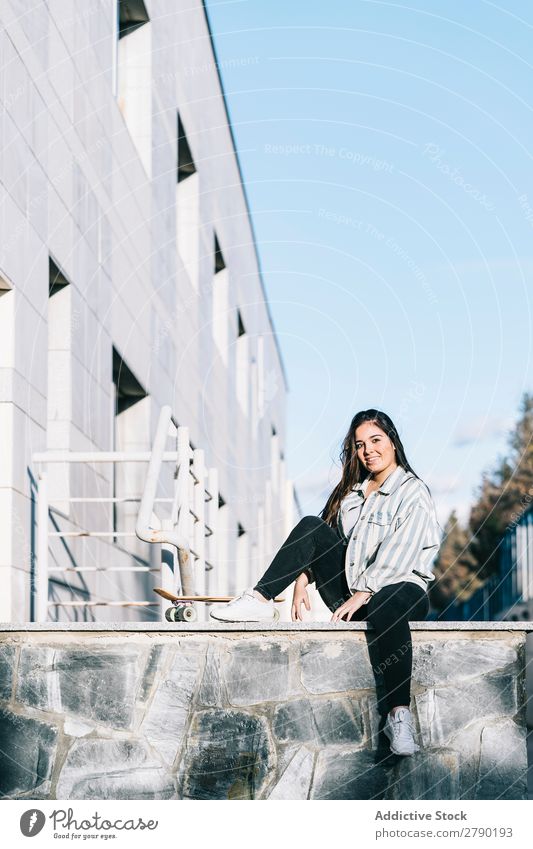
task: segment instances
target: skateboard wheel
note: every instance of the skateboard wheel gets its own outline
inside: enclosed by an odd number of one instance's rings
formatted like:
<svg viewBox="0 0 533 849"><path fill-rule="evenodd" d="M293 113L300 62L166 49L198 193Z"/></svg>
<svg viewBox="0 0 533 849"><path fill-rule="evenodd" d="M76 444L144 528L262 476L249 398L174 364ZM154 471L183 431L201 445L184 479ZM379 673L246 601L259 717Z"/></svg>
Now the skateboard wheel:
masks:
<svg viewBox="0 0 533 849"><path fill-rule="evenodd" d="M167 609L165 612L165 618L171 622L191 622L196 621L197 616L196 611L192 605L178 605Z"/></svg>
<svg viewBox="0 0 533 849"><path fill-rule="evenodd" d="M184 604L182 605L176 605L166 610L165 615L166 619L171 622L192 622L197 620L197 614L195 608L189 604Z"/></svg>
<svg viewBox="0 0 533 849"><path fill-rule="evenodd" d="M194 622L197 618L197 614L195 609L191 606L184 606L179 612L179 617L178 617L180 621L189 622Z"/></svg>
<svg viewBox="0 0 533 849"><path fill-rule="evenodd" d="M274 611L274 620L276 623L279 619L280 617L280 614L278 610L276 608Z"/></svg>

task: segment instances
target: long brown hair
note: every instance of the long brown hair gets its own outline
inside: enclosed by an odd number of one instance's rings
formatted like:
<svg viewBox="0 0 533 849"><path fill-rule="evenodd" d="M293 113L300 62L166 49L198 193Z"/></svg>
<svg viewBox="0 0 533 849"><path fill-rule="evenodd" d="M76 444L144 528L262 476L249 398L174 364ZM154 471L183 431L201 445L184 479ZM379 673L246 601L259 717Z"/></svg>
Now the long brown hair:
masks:
<svg viewBox="0 0 533 849"><path fill-rule="evenodd" d="M355 435L357 428L364 422L374 423L385 432L395 447L396 462L407 471L418 477L408 462L406 457L404 448L393 422L387 414L376 409L368 409L357 413L353 418L343 442L340 458L342 465L342 478L330 495L320 515L323 520L333 527L337 526L337 516L341 501L357 483L361 482L369 473L366 468L359 460L355 446L356 442Z"/></svg>

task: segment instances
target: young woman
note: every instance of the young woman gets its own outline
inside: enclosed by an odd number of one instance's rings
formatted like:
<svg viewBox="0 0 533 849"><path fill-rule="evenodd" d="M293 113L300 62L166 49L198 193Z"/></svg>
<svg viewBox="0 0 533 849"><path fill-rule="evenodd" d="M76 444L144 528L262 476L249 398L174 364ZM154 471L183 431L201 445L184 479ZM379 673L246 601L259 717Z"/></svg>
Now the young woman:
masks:
<svg viewBox="0 0 533 849"><path fill-rule="evenodd" d="M427 586L433 579L432 564L440 544L441 535L430 490L409 465L402 443L391 419L381 411L370 409L355 414L345 438L341 454L342 478L329 497L320 516L306 516L295 527L257 584L229 603L212 608L211 616L224 621L275 621L274 598L295 580L292 608L292 621L302 620L302 606L311 610L306 586L314 581L321 598L333 613L331 621L367 620L375 630L387 696L388 714L384 730L396 755L411 755L419 749L414 740L412 718L409 708L412 664L412 646L409 620L424 620L429 610Z"/></svg>

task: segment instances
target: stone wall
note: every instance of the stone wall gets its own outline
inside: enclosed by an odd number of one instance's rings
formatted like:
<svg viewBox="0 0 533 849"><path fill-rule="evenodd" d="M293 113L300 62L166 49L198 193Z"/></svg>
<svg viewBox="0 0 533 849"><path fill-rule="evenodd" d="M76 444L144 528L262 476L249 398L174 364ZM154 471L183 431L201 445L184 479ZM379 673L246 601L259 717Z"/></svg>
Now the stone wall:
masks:
<svg viewBox="0 0 533 849"><path fill-rule="evenodd" d="M33 630L17 631L14 625L0 633L0 748L3 758L0 793L8 799L527 799L526 772L524 625L473 623L413 624L412 708L421 751L409 759L392 756L380 728L384 718L381 670L372 632L364 623L335 625L291 625L254 629L249 626L153 625L103 632L89 627L61 631L61 626L35 626Z"/></svg>

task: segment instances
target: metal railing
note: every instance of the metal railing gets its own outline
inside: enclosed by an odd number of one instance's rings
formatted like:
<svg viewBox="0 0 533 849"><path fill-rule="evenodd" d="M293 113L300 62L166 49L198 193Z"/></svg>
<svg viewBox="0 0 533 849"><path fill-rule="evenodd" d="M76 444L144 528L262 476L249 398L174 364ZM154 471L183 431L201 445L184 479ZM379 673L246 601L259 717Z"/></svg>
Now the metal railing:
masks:
<svg viewBox="0 0 533 849"><path fill-rule="evenodd" d="M172 592L180 591L187 596L197 595L195 577L199 572L201 576L213 568L216 555L216 528L218 512L218 474L215 468L206 469L203 449L191 449L188 428L182 426L177 428L177 466L175 487L170 519L159 520L155 515L156 491L162 465L166 440L171 424L171 408L167 406L162 408L153 447L135 530L140 540L171 547L171 566L162 559L161 587ZM177 552L178 569L175 568L176 560L173 556L173 547ZM162 601L162 608L169 605ZM194 521L191 532L191 516Z"/></svg>
<svg viewBox="0 0 533 849"><path fill-rule="evenodd" d="M37 486L37 539L34 584L34 619L39 622L47 621L51 607L91 608L110 607L159 608L161 613L168 603L146 599L95 598L55 600L50 598L50 583L59 583L58 574L67 577L89 573L149 573L156 576L159 585L173 592L181 591L193 595L199 578L205 583L205 572L214 568L216 553L216 528L218 512L218 479L216 469L205 469L204 450L191 448L188 427L173 425L170 406L165 406L161 410L152 452L86 451L48 451L34 453L33 460L38 467ZM54 517L61 516L74 524L72 519L50 504L48 489L48 465L59 463L149 463L142 494L110 497L59 497L60 502L105 504L140 503L134 531L74 529L61 531ZM67 566L51 565L49 555L51 538L65 539L100 538L133 562L118 566L79 566L74 562ZM138 555L126 549L117 541L133 537L159 545L161 550L160 564L154 567ZM175 464L172 498L157 497L162 465L168 462ZM159 518L155 512L156 504L171 504L169 518ZM176 438L176 450L166 451L166 443L169 436ZM81 592L66 580L61 585L74 593Z"/></svg>

